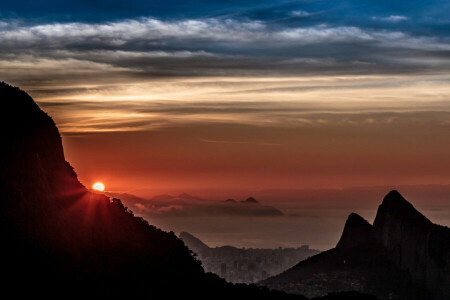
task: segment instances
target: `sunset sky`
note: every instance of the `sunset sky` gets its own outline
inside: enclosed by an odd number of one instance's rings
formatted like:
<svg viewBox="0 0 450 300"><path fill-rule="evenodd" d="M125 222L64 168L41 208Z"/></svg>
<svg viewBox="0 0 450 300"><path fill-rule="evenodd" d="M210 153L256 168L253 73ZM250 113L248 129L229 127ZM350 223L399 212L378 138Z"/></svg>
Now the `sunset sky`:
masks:
<svg viewBox="0 0 450 300"><path fill-rule="evenodd" d="M98 181L105 183L107 190L143 195L187 192L214 195L218 198L255 193L265 189L339 189L357 186L450 185L450 2L442 0L420 1L351 0L343 1L320 0L278 1L140 1L136 0L50 1L0 1L0 79L25 89L53 117L62 133L66 157L87 187Z"/></svg>

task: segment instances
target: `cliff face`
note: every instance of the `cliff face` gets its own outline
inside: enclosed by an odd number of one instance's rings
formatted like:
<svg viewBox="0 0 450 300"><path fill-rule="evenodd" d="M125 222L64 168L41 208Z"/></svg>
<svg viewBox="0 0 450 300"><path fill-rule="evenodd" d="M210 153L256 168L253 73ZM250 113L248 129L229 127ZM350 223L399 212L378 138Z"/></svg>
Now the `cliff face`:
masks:
<svg viewBox="0 0 450 300"><path fill-rule="evenodd" d="M202 299L215 295L220 300L238 295L266 299L305 299L297 296L291 297L283 293L246 285L234 286L212 274L206 274L191 252L174 234L161 231L140 218L135 217L118 199L111 199L101 194L89 192L78 180L73 168L65 160L60 135L52 119L40 109L28 95L19 89L0 82L0 125L3 140L0 150L0 231L2 242L0 249L2 286L14 292L17 297L41 296L63 298L76 295L86 297L98 296L105 297L144 297L168 298L192 296Z"/></svg>
<svg viewBox="0 0 450 300"><path fill-rule="evenodd" d="M262 282L263 285L309 296L320 296L326 293L349 290L355 290L376 295L382 299L449 299L450 275L450 233L448 228L433 224L419 212L396 191L391 191L384 199L378 210L373 226L361 217L354 213L350 214L347 220L340 240L335 248L315 256L297 265L285 272Z"/></svg>
<svg viewBox="0 0 450 300"><path fill-rule="evenodd" d="M408 271L413 280L425 282L430 291L439 295L443 295L446 299L450 298L449 290L450 286L450 229L434 224L419 212L396 191L391 191L384 199L378 210L374 223L374 235L377 241L387 249L390 259L394 262L401 268Z"/></svg>
<svg viewBox="0 0 450 300"><path fill-rule="evenodd" d="M189 282L184 277L197 278L203 275L203 271L198 261L193 258L189 251L175 235L163 232L135 217L117 200L112 201L103 195L91 193L79 182L73 169L65 160L60 135L52 119L42 111L26 93L14 87L0 83L0 99L2 107L1 127L3 141L0 154L1 169L0 174L0 226L3 246L0 250L3 258L7 258L2 266L2 272L7 275L10 284L14 285L19 282L27 282L38 288L45 287L52 282L57 282L63 285L80 280L87 285L95 283L101 285L109 282L134 279L138 282L143 279L163 282L178 281Z"/></svg>

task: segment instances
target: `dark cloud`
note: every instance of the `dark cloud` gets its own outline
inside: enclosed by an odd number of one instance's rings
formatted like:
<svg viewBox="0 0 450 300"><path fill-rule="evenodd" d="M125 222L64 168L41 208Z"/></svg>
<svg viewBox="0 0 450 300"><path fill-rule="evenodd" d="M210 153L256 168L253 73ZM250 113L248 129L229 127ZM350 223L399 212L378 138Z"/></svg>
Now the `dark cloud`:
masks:
<svg viewBox="0 0 450 300"><path fill-rule="evenodd" d="M449 70L448 57L450 50L447 38L440 35L417 35L396 28L386 29L362 27L337 24L304 24L293 26L280 26L266 21L216 18L204 19L163 20L155 18L139 18L99 23L85 23L79 22L63 23L35 24L7 21L0 26L0 59L7 68L9 60L50 65L64 64L73 66L73 70L66 70L65 78L88 75L96 71L105 73L100 77L125 76L148 78L171 76L185 77L194 76L254 76L264 74L283 75L328 74L366 74L435 72ZM49 72L40 80L56 80L59 74Z"/></svg>

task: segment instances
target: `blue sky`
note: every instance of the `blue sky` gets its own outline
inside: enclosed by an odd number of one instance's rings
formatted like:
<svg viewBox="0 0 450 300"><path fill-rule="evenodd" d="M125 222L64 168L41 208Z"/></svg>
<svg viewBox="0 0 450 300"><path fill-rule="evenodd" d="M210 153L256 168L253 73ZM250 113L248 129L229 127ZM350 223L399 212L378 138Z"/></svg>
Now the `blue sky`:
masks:
<svg viewBox="0 0 450 300"><path fill-rule="evenodd" d="M16 1L2 1L0 14L1 18L14 19L23 19L33 22L41 23L50 22L71 22L75 21L86 22L99 22L142 17L152 17L164 19L228 18L257 20L270 22L278 26L295 26L309 24L324 24L348 25L375 28L390 28L395 25L412 31L434 33L445 36L449 34L449 15L450 5L448 1L440 0L420 1L416 0L408 1L359 0L347 1L313 0L281 1L179 1L175 0L157 1L123 0L73 0L61 1L51 0L45 1L20 0Z"/></svg>
<svg viewBox="0 0 450 300"><path fill-rule="evenodd" d="M206 76L222 74L232 75L274 73L290 75L313 74L321 72L355 74L404 73L429 72L432 67L447 70L449 54L450 2L441 0L423 1L377 1L373 0L333 1L326 0L308 1L141 1L134 0L97 1L43 1L19 0L2 3L0 13L0 28L1 36L0 55L12 54L61 59L63 54L78 59L82 56L92 55L92 51L120 51L122 57L89 59L97 63L107 63L119 67L134 67L149 76ZM157 51L168 55L151 64L149 58L140 59L127 57L124 53L142 54Z"/></svg>

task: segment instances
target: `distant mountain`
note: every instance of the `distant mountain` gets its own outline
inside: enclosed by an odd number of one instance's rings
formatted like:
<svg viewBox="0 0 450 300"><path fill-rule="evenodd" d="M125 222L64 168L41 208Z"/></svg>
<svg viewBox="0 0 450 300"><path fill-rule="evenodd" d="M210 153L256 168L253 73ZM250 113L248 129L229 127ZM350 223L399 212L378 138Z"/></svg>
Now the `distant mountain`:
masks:
<svg viewBox="0 0 450 300"><path fill-rule="evenodd" d="M200 253L209 250L210 248L204 243L199 239L187 232L181 232L179 238L184 242L186 246L194 252L196 253Z"/></svg>
<svg viewBox="0 0 450 300"><path fill-rule="evenodd" d="M259 202L255 199L252 197L250 197L248 198L245 200L240 202L242 203L253 204L258 204Z"/></svg>
<svg viewBox="0 0 450 300"><path fill-rule="evenodd" d="M164 194L155 196L151 198L147 199L124 193L105 192L107 196L119 198L136 213L147 218L182 217L216 216L221 217L280 217L285 216L283 212L277 208L272 206L260 204L257 200L251 197L242 201L237 201L233 199L229 199L222 201L213 201L190 195L185 193L175 196Z"/></svg>
<svg viewBox="0 0 450 300"><path fill-rule="evenodd" d="M263 285L292 293L303 294L310 297L324 295L334 292L347 291L358 291L376 295L381 299L449 299L450 275L450 229L432 223L419 212L396 191L391 191L384 199L378 210L373 227L361 217L354 213L350 214L347 220L340 240L335 248L324 252L302 262L281 274L261 282Z"/></svg>

